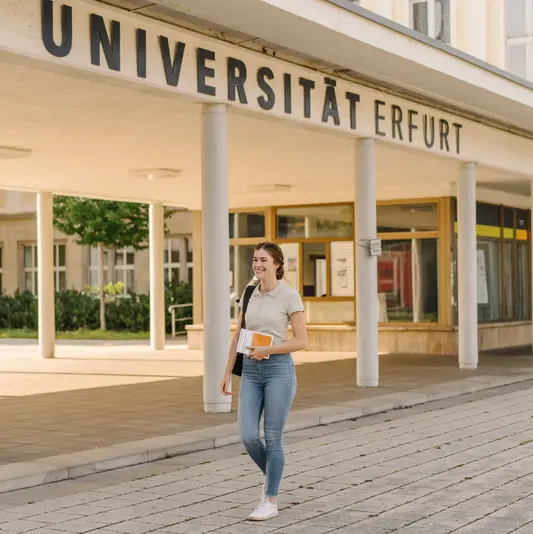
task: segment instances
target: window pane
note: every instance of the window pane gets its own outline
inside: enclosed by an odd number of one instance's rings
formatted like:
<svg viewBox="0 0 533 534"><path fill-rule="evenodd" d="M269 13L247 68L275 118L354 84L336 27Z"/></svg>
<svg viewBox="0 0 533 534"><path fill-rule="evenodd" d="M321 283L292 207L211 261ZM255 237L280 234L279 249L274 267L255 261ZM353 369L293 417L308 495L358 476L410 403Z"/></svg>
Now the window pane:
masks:
<svg viewBox="0 0 533 534"><path fill-rule="evenodd" d="M64 271L58 271L57 274L58 285L56 285L56 291L65 291L66 289L66 272Z"/></svg>
<svg viewBox="0 0 533 534"><path fill-rule="evenodd" d="M530 295L529 282L531 275L529 268L529 263L528 259L530 255L530 248L528 244L524 243L519 243L517 248L518 258L518 320L526 320L530 318L529 309L529 297Z"/></svg>
<svg viewBox="0 0 533 534"><path fill-rule="evenodd" d="M230 295L231 317L235 319L239 312L236 300L241 298L243 292L246 287L254 277L253 262L254 246L247 246L239 245L237 246L230 246L230 274L229 278L230 290Z"/></svg>
<svg viewBox="0 0 533 534"><path fill-rule="evenodd" d="M66 246L64 245L58 245L58 252L59 266L64 267L66 266Z"/></svg>
<svg viewBox="0 0 533 534"><path fill-rule="evenodd" d="M251 212L247 213L229 213L230 234L230 238L264 238L266 234L265 216L264 212Z"/></svg>
<svg viewBox="0 0 533 534"><path fill-rule="evenodd" d="M347 242L332 242L330 246L331 276L331 296L338 297L354 297L354 244L352 240Z"/></svg>
<svg viewBox="0 0 533 534"><path fill-rule="evenodd" d="M115 253L115 265L124 265L124 261L125 255L123 248L122 250L117 250Z"/></svg>
<svg viewBox="0 0 533 534"><path fill-rule="evenodd" d="M377 206L377 218L378 232L383 233L414 231L434 231L438 230L438 217L436 204L414 204L408 205Z"/></svg>
<svg viewBox="0 0 533 534"><path fill-rule="evenodd" d="M4 268L3 267L3 248L0 247L0 269Z"/></svg>
<svg viewBox="0 0 533 534"><path fill-rule="evenodd" d="M168 264L169 262L169 252L167 247L165 247L164 252L164 264Z"/></svg>
<svg viewBox="0 0 533 534"><path fill-rule="evenodd" d="M302 265L303 287L303 297L323 297L327 296L327 275L326 252L326 243L305 243L303 246Z"/></svg>
<svg viewBox="0 0 533 534"><path fill-rule="evenodd" d="M279 245L284 255L285 267L285 278L289 286L299 291L300 287L300 270L299 249L299 245L296 243L286 243Z"/></svg>
<svg viewBox="0 0 533 534"><path fill-rule="evenodd" d="M32 268L33 266L33 247L31 246L24 246L24 267L27 268Z"/></svg>
<svg viewBox="0 0 533 534"><path fill-rule="evenodd" d="M503 245L503 284L504 296L504 319L513 319L514 284L513 275L513 243L507 242Z"/></svg>
<svg viewBox="0 0 533 534"><path fill-rule="evenodd" d="M127 293L133 292L134 290L134 271L132 270L127 270L125 274L126 274L126 283Z"/></svg>
<svg viewBox="0 0 533 534"><path fill-rule="evenodd" d="M193 280L193 270L190 266L187 270L188 274L188 283L191 284L192 284Z"/></svg>
<svg viewBox="0 0 533 534"><path fill-rule="evenodd" d="M278 209L276 214L277 234L279 238L304 238L327 237L352 237L353 233L353 205L345 205L341 206L327 206L284 208Z"/></svg>
<svg viewBox="0 0 533 534"><path fill-rule="evenodd" d="M443 42L449 44L451 40L451 28L450 5L450 0L436 0L435 5L435 39Z"/></svg>
<svg viewBox="0 0 533 534"><path fill-rule="evenodd" d="M516 44L514 45L508 45L508 70L512 73L523 78L527 78L527 44Z"/></svg>
<svg viewBox="0 0 533 534"><path fill-rule="evenodd" d="M180 269L178 268L172 268L171 270L172 284L176 285L180 283Z"/></svg>
<svg viewBox="0 0 533 534"><path fill-rule="evenodd" d="M187 249L187 262L192 262L193 260L193 256L192 239L188 238L184 238L186 239Z"/></svg>
<svg viewBox="0 0 533 534"><path fill-rule="evenodd" d="M89 278L88 282L90 286L92 286L99 285L98 272L98 270L92 269L90 269L89 272Z"/></svg>
<svg viewBox="0 0 533 534"><path fill-rule="evenodd" d="M135 263L135 256L134 252L128 252L126 256L127 265L134 265Z"/></svg>
<svg viewBox="0 0 533 534"><path fill-rule="evenodd" d="M171 262L174 263L179 263L180 261L180 255L179 250L173 249L171 251Z"/></svg>
<svg viewBox="0 0 533 534"><path fill-rule="evenodd" d="M488 241L478 240L477 247L477 283L478 305L478 319L481 321L494 321L500 319L500 243L496 241Z"/></svg>
<svg viewBox="0 0 533 534"><path fill-rule="evenodd" d="M31 272L25 272L24 277L24 289L28 291L33 291L33 273Z"/></svg>
<svg viewBox="0 0 533 534"><path fill-rule="evenodd" d="M90 247L89 258L89 265L94 266L98 266L99 262L99 252L97 247Z"/></svg>
<svg viewBox="0 0 533 534"><path fill-rule="evenodd" d="M429 17L428 12L428 2L415 2L412 4L412 8L413 30L423 33L427 35L429 27L428 22Z"/></svg>
<svg viewBox="0 0 533 534"><path fill-rule="evenodd" d="M530 213L528 210L524 210L516 209L516 239L520 241L526 241L529 239L530 221Z"/></svg>
<svg viewBox="0 0 533 534"><path fill-rule="evenodd" d="M525 0L506 0L506 24L507 38L526 36L526 5Z"/></svg>
<svg viewBox="0 0 533 534"><path fill-rule="evenodd" d="M382 246L382 256L378 258L378 282L379 316L380 322L394 321L413 322L438 322L437 257L437 239L414 239L405 240L383 241Z"/></svg>

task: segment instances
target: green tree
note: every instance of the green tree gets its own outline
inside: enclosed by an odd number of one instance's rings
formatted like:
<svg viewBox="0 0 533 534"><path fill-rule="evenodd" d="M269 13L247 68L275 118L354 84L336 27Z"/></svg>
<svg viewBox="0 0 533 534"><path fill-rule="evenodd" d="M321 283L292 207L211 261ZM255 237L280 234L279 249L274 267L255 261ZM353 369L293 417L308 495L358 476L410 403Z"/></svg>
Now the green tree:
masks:
<svg viewBox="0 0 533 534"><path fill-rule="evenodd" d="M55 196L54 201L54 226L66 235L75 237L77 244L98 248L99 254L99 289L100 311L100 326L102 330L106 330L104 286L104 255L105 249L118 249L126 247L132 247L136 250L141 250L147 248L149 235L149 206L145 204L91 199L75 197ZM172 215L173 210L165 210L165 219Z"/></svg>

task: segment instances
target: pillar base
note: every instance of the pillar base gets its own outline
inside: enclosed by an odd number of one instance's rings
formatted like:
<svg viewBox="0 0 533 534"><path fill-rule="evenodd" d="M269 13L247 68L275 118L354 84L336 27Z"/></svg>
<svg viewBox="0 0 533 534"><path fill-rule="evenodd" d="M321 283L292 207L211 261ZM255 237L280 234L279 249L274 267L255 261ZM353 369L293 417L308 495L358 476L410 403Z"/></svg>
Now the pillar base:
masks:
<svg viewBox="0 0 533 534"><path fill-rule="evenodd" d="M159 351L164 350L165 346L165 343L160 341L161 340L157 340L155 341L151 341L151 343L150 345L152 350L155 351Z"/></svg>
<svg viewBox="0 0 533 534"><path fill-rule="evenodd" d="M223 403L204 403L204 412L209 413L231 413L232 409L232 405L231 402L227 402Z"/></svg>
<svg viewBox="0 0 533 534"><path fill-rule="evenodd" d="M460 369L467 370L477 370L478 366L478 364L476 363L472 363L460 362Z"/></svg>
<svg viewBox="0 0 533 534"><path fill-rule="evenodd" d="M357 379L357 386L360 387L378 387L379 385L379 379Z"/></svg>

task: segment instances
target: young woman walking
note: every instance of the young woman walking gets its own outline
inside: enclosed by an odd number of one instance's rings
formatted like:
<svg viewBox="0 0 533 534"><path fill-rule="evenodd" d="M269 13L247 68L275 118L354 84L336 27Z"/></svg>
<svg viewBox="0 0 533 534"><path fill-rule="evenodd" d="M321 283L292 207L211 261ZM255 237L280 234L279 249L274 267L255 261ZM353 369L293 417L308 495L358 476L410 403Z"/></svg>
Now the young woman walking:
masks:
<svg viewBox="0 0 533 534"><path fill-rule="evenodd" d="M253 262L254 273L259 282L249 299L245 319L246 328L273 336L273 346L251 348L251 355L243 357L243 367L239 398L238 418L241 439L249 455L265 475L265 483L261 500L248 519L256 521L266 520L278 516L277 497L284 467L283 431L296 389L296 379L294 363L291 353L305 348L307 337L303 303L298 291L287 286L284 280L284 259L282 250L274 243L264 242L255 247ZM236 331L231 343L226 370L221 385L221 392L225 395L230 395L229 389L232 371L237 355L237 346L242 320L243 297L239 303L241 310ZM265 444L259 438L260 418L264 411ZM294 338L289 340L287 334L289 323L292 328Z"/></svg>

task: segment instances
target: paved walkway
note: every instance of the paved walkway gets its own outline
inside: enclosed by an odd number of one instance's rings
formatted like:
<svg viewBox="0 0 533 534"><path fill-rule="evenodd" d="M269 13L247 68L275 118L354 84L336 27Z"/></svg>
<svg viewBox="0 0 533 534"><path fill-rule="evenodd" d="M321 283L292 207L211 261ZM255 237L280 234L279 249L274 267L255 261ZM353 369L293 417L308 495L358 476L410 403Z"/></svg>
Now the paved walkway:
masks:
<svg viewBox="0 0 533 534"><path fill-rule="evenodd" d="M59 343L57 360L42 360L37 357L32 343L3 343L0 348L0 464L26 461L156 437L203 429L236 421L236 414L204 414L202 407L202 353L177 344L156 355L145 346L133 343L109 343L103 346L93 343ZM533 371L533 357L530 352L520 355L482 355L479 372L459 371L455 357L430 357L407 355L385 355L381 357L381 387L371 389L355 388L356 366L352 353L299 353L297 357L298 391L294 406L294 411L321 406L328 406L360 399L366 399L481 375L514 376ZM235 379L234 402L237 398L239 381Z"/></svg>
<svg viewBox="0 0 533 534"><path fill-rule="evenodd" d="M242 455L237 446L161 461L151 466L156 476L139 475L139 467L68 482L69 486L51 485L1 497L0 532L13 533L51 534L93 532L101 534L200 534L210 532L221 534L305 533L310 534L531 534L533 529L533 397L531 389L521 390L516 386L503 392L483 392L469 402L463 398L376 417L288 434L286 474L280 495L281 516L265 523L253 524L245 520L260 495L262 480L248 457ZM22 505L29 498L37 502Z"/></svg>

